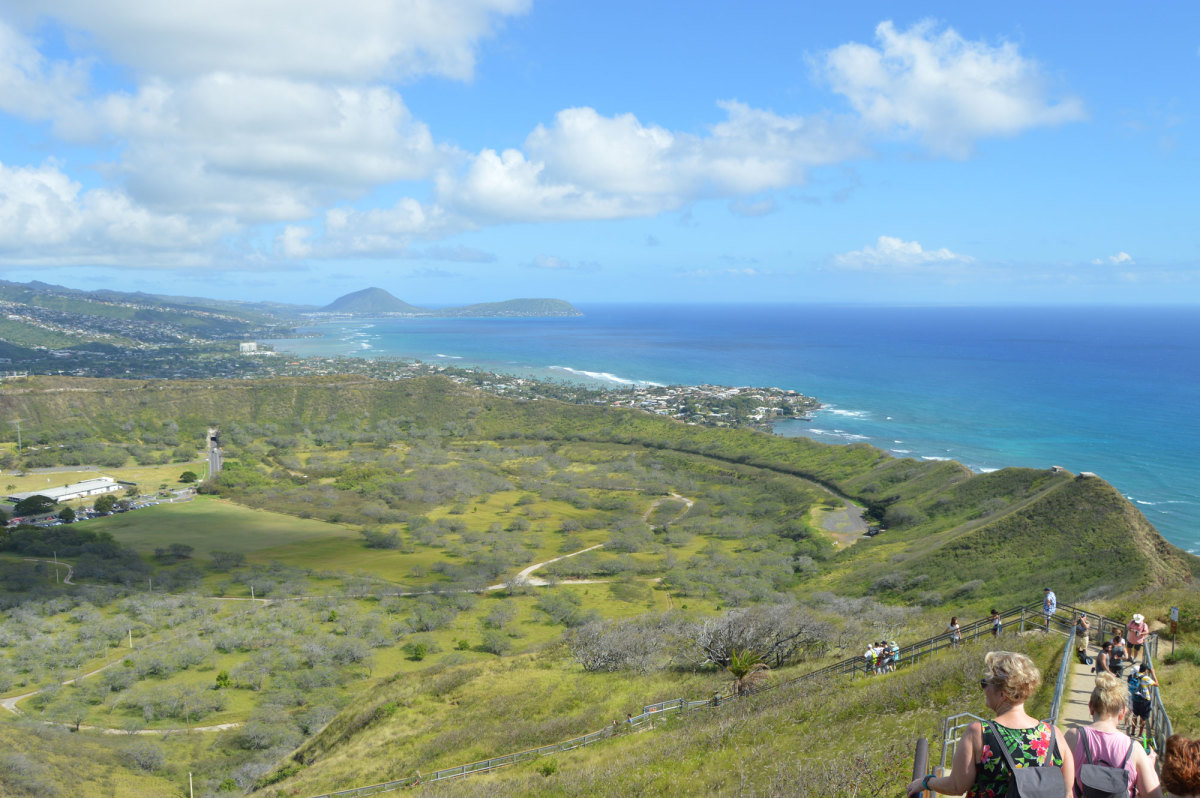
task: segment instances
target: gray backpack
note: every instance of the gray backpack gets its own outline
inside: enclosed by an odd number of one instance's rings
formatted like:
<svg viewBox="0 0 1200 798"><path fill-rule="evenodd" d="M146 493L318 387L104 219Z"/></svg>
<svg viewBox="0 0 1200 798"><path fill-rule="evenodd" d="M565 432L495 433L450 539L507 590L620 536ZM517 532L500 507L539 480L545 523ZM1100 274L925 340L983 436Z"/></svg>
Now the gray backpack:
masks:
<svg viewBox="0 0 1200 798"><path fill-rule="evenodd" d="M1046 754L1044 764L1033 767L1016 767L1011 753L998 733L992 735L1010 773L1006 795L1010 798L1067 798L1067 791L1061 767L1052 763L1057 749L1057 736L1051 726L1050 746Z"/></svg>
<svg viewBox="0 0 1200 798"><path fill-rule="evenodd" d="M1084 760L1078 767L1077 783L1075 793L1080 798L1129 798L1131 794L1129 779L1129 773L1125 768L1131 756L1134 743L1132 738L1126 754L1120 766L1093 763L1088 736L1085 729L1080 728L1079 732L1081 736Z"/></svg>

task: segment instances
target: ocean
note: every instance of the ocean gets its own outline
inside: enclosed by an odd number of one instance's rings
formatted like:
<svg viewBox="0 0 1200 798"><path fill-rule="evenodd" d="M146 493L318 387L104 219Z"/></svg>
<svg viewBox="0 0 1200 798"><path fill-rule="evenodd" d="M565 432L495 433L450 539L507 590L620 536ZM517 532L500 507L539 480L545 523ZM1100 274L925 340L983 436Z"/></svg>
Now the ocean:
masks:
<svg viewBox="0 0 1200 798"><path fill-rule="evenodd" d="M1200 551L1200 313L1195 308L1039 307L893 307L810 305L625 305L579 305L584 317L553 319L387 319L322 324L303 330L318 337L272 341L278 349L306 355L410 358L542 378L610 385L708 383L781 387L817 397L825 406L809 422L789 421L776 425L776 433L833 443L868 442L903 458L956 460L979 472L1010 466L1049 467L1098 473L1129 497L1168 540L1193 552Z"/></svg>

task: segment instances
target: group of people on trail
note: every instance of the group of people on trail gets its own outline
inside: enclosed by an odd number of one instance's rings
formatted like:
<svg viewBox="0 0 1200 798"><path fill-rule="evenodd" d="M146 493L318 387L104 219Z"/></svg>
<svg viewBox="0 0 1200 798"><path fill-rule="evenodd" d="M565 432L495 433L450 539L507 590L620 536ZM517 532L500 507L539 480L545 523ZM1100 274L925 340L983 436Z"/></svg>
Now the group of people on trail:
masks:
<svg viewBox="0 0 1200 798"><path fill-rule="evenodd" d="M986 654L980 687L994 719L970 723L957 745L950 773L940 776L928 774L909 783L906 794L913 797L926 791L969 798L998 798L1020 796L1094 796L1162 798L1164 785L1173 797L1200 798L1200 742L1174 735L1167 740L1163 757L1161 782L1155 768L1156 754L1119 729L1129 710L1128 684L1107 672L1098 674L1088 705L1094 722L1065 734L1059 729L1026 713L1024 704L1041 684L1041 674L1029 657L1019 653L996 651Z"/></svg>
<svg viewBox="0 0 1200 798"><path fill-rule="evenodd" d="M865 672L869 674L878 674L895 671L900 652L900 646L894 641L880 641L869 644L863 655Z"/></svg>

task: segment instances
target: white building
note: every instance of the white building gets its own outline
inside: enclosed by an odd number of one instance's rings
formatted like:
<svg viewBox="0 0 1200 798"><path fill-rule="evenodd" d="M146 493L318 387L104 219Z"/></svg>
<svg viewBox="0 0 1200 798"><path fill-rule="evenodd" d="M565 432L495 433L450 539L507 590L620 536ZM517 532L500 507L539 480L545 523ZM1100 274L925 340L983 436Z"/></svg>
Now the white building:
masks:
<svg viewBox="0 0 1200 798"><path fill-rule="evenodd" d="M122 485L118 483L111 477L99 477L64 486L7 495L8 500L15 503L30 497L37 495L45 496L58 502L68 501L122 490Z"/></svg>
<svg viewBox="0 0 1200 798"><path fill-rule="evenodd" d="M239 354L247 354L256 353L258 349L256 342L243 342L239 344Z"/></svg>

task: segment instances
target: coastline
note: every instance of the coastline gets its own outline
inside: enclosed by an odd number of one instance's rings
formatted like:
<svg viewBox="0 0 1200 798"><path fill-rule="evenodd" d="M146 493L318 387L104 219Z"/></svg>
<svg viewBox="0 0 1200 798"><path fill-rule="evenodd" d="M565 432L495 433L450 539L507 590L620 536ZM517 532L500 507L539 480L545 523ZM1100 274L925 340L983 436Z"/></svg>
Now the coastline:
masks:
<svg viewBox="0 0 1200 798"><path fill-rule="evenodd" d="M783 436L802 436L828 443L866 442L899 458L956 460L979 473L1011 466L1094 471L1116 486L1174 543L1188 550L1200 547L1200 487L1192 478L1200 445L1200 420L1179 410L1200 403L1200 317L1180 310L1123 308L884 308L796 306L595 306L583 306L584 319L418 320L319 326L320 337L280 342L280 349L327 358L379 359L402 355L432 364L450 364L597 389L649 383L678 384L773 385L821 397L820 411L764 426ZM565 368L601 376L594 382L577 381Z"/></svg>

